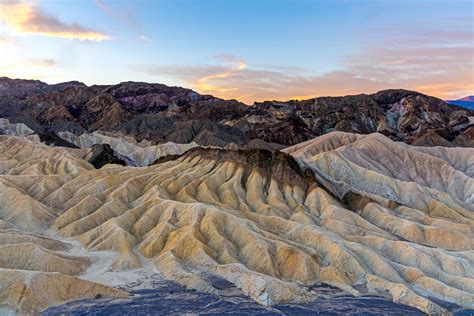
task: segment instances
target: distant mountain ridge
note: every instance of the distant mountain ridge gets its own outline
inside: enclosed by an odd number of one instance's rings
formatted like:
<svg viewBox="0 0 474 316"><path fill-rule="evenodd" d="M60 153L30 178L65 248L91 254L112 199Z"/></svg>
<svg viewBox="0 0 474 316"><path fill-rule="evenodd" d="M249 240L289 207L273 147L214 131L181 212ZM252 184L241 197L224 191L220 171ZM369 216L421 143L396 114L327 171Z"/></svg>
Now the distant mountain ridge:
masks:
<svg viewBox="0 0 474 316"><path fill-rule="evenodd" d="M91 86L75 81L50 85L40 81L2 78L0 80L0 117L7 118L13 123L23 123L33 130L43 133L54 133L69 131L78 135L99 130L121 136L133 136L137 141L148 140L153 144L170 142L179 143L196 143L200 145L224 147L253 147L257 144L269 149L293 145L333 131L340 131L365 134L379 132L394 140L422 146L451 146L474 147L474 111L446 103L442 100L413 91L397 89L381 91L373 94L364 94L340 97L322 97L300 101L273 101L257 102L250 106L235 100L225 100L209 95L202 95L189 89L153 83L125 82L115 85L95 85Z"/></svg>
<svg viewBox="0 0 474 316"><path fill-rule="evenodd" d="M459 106L470 109L474 109L474 96L466 96L466 97L455 100L446 100L447 103L450 104Z"/></svg>

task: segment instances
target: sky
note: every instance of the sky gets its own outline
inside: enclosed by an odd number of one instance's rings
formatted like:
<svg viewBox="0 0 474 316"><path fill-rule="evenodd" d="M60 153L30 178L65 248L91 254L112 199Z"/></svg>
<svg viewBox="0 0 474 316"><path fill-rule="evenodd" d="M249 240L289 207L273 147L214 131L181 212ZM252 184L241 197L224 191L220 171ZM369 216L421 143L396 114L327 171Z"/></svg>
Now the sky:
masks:
<svg viewBox="0 0 474 316"><path fill-rule="evenodd" d="M375 92L383 89L400 88L414 90L444 99L454 99L474 94L474 0L206 0L0 0L0 75L12 78L37 79L50 83L77 80L89 84L113 84L125 81L155 82L190 88L204 94L209 94L228 99L234 98L249 104L255 101L272 100L307 99L318 96L332 96Z"/></svg>

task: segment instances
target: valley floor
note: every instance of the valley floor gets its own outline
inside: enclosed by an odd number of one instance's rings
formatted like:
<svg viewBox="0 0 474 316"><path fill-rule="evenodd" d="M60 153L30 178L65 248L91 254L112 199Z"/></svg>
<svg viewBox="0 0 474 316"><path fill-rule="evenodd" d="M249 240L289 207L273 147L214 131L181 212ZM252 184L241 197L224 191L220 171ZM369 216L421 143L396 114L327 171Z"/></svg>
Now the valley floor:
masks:
<svg viewBox="0 0 474 316"><path fill-rule="evenodd" d="M345 295L335 288L322 286L313 291L340 293L336 297L329 299L319 299L311 303L296 305L278 305L267 307L260 305L246 296L229 282L217 278L213 280L213 285L221 291L219 296L188 290L174 282L162 280L154 283L152 288L133 291L134 295L127 299L97 299L76 301L59 306L50 308L41 313L42 316L63 315L123 315L132 311L134 315L159 315L170 314L219 315L227 314L234 315L246 315L250 314L267 315L356 315L424 315L419 310L393 302L389 299L375 296L354 297Z"/></svg>

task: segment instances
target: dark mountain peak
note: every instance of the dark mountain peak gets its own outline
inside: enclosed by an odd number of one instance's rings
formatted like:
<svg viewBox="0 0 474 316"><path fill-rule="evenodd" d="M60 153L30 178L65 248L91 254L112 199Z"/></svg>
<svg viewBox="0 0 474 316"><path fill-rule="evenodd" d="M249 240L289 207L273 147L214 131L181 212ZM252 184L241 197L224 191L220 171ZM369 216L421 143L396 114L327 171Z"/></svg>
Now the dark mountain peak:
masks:
<svg viewBox="0 0 474 316"><path fill-rule="evenodd" d="M457 141L457 145L470 145L471 139L462 133L473 125L474 111L447 104L442 100L414 91L399 89L382 90L373 94L363 94L333 97L320 97L306 100L274 101L256 102L250 106L236 100L225 100L209 95L202 95L190 89L161 84L129 81L113 85L98 85L90 86L74 81L52 85L39 81L0 78L0 116L16 122L23 122L35 130L53 132L65 130L78 133L97 130L114 131L124 135L134 136L138 140L147 139L155 143L170 141L179 142L196 142L203 145L226 146L244 146L252 140L261 140L262 144L273 143L283 145L292 145L335 130L365 134L379 132L395 140L430 144Z"/></svg>
<svg viewBox="0 0 474 316"><path fill-rule="evenodd" d="M0 84L6 84L4 83L15 84L32 84L43 85L47 85L46 83L39 80L33 79L26 79L10 78L5 76L1 76L3 77L0 77Z"/></svg>
<svg viewBox="0 0 474 316"><path fill-rule="evenodd" d="M24 98L27 96L37 94L43 92L47 88L47 84L41 81L37 80L31 80L13 79L6 77L0 77L0 96L11 96L20 98Z"/></svg>
<svg viewBox="0 0 474 316"><path fill-rule="evenodd" d="M137 96L149 93L163 93L178 92L182 93L183 91L188 92L192 90L178 87L170 87L163 84L155 83L148 83L142 82L128 81L106 87L105 92L111 93L113 95L118 98L132 96Z"/></svg>
<svg viewBox="0 0 474 316"><path fill-rule="evenodd" d="M388 104L397 102L404 98L408 97L425 96L424 94L414 91L402 89L385 89L387 90L382 90L370 95L369 96L375 99L378 103L383 104Z"/></svg>
<svg viewBox="0 0 474 316"><path fill-rule="evenodd" d="M69 82L65 82L49 85L49 87L54 91L63 91L70 88L87 88L87 85L82 82L78 81L67 81Z"/></svg>
<svg viewBox="0 0 474 316"><path fill-rule="evenodd" d="M253 106L267 108L273 107L274 108L281 108L291 106L318 104L342 104L347 105L357 103L374 101L380 104L389 104L398 102L404 98L414 96L427 96L419 92L401 89L388 89L386 90L382 90L372 94L362 94L339 96L322 96L310 99L300 100L276 101L278 100L269 101L255 102Z"/></svg>
<svg viewBox="0 0 474 316"><path fill-rule="evenodd" d="M60 92L72 87L88 87L83 83L78 81L74 81L66 82L55 84L50 85L46 83L39 80L35 80L13 79L6 77L0 77L0 96L11 96L19 98L25 98L31 96L45 94L49 93Z"/></svg>

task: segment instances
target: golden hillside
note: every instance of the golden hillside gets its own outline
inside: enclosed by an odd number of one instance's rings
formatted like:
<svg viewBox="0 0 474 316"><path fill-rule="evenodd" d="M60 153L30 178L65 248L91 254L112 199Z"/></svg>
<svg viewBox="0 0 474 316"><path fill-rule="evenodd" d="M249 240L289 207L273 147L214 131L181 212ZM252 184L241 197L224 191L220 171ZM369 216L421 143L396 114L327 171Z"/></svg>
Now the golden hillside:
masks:
<svg viewBox="0 0 474 316"><path fill-rule="evenodd" d="M342 133L332 133L275 153L257 149L235 150L192 148L178 159L146 167L126 167L111 164L96 170L86 159L88 149L53 148L21 137L0 135L0 303L19 314L31 314L66 301L98 296L126 297L127 293L102 280L90 280L88 273L104 263L100 254L108 251L112 259L105 268L118 272L144 269L150 264L165 277L193 289L218 294L218 290L200 276L200 272L216 274L230 281L259 303L267 305L286 302L304 303L315 299L318 294L311 291L310 286L323 283L335 286L353 295L373 294L388 295L395 301L415 307L429 314L448 313L433 298L455 303L464 308L474 308L474 154L471 149L420 148L394 142L377 133L365 136Z"/></svg>

